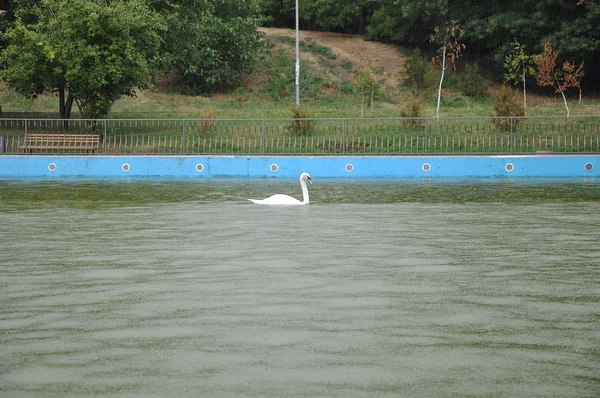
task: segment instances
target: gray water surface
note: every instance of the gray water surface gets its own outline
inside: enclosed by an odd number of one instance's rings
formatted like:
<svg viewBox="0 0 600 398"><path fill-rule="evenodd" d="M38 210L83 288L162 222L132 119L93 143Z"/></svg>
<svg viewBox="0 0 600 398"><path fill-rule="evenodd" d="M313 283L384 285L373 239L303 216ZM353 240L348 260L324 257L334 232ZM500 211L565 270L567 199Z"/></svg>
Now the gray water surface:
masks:
<svg viewBox="0 0 600 398"><path fill-rule="evenodd" d="M297 181L246 181L0 181L0 392L1 396L370 396L599 396L600 383L600 185L591 181L322 181L314 180L310 206L278 208L253 205L244 199L279 193L300 196Z"/></svg>

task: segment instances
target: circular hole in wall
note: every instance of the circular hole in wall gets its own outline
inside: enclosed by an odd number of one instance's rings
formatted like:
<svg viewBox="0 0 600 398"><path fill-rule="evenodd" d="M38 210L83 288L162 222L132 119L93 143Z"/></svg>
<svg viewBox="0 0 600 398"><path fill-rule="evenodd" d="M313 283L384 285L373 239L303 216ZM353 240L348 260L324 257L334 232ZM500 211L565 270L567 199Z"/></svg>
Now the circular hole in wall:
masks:
<svg viewBox="0 0 600 398"><path fill-rule="evenodd" d="M591 172L592 171L594 167L592 163L589 162L584 165L584 169L589 172Z"/></svg>
<svg viewBox="0 0 600 398"><path fill-rule="evenodd" d="M50 163L48 166L48 169L50 172L54 172L55 171L57 167L55 163Z"/></svg>
<svg viewBox="0 0 600 398"><path fill-rule="evenodd" d="M124 163L122 166L122 171L127 172L130 170L130 165L128 163Z"/></svg>
<svg viewBox="0 0 600 398"><path fill-rule="evenodd" d="M507 163L505 166L505 170L508 172L512 172L514 169L514 165L511 163Z"/></svg>
<svg viewBox="0 0 600 398"><path fill-rule="evenodd" d="M345 171L349 173L353 171L354 170L354 166L351 164L347 164L345 167Z"/></svg>
<svg viewBox="0 0 600 398"><path fill-rule="evenodd" d="M424 163L422 166L422 170L425 172L429 172L431 169L431 165L428 163Z"/></svg>
<svg viewBox="0 0 600 398"><path fill-rule="evenodd" d="M278 165L276 164L272 164L270 167L270 171L274 173L278 171Z"/></svg>
<svg viewBox="0 0 600 398"><path fill-rule="evenodd" d="M200 173L204 171L204 165L202 163L198 163L195 167L195 170Z"/></svg>

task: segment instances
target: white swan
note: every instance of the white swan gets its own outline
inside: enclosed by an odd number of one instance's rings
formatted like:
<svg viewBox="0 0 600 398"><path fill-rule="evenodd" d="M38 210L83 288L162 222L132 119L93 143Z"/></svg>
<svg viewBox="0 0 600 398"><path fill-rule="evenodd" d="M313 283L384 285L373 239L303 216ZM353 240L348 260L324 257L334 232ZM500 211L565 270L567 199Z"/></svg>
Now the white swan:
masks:
<svg viewBox="0 0 600 398"><path fill-rule="evenodd" d="M300 175L300 182L302 190L303 197L303 201L300 201L290 196L281 194L276 194L269 197L265 199L260 200L256 199L248 199L256 204L275 205L305 205L309 204L309 197L308 190L306 184L307 180L311 185L312 183L311 177L308 173L304 172Z"/></svg>

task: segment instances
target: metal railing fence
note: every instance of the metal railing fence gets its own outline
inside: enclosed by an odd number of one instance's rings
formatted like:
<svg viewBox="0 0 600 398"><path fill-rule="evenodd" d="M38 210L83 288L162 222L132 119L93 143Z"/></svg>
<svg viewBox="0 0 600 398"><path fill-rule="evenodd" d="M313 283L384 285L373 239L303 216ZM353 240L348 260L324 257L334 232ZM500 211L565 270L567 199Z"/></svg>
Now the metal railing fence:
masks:
<svg viewBox="0 0 600 398"><path fill-rule="evenodd" d="M514 117L510 118L488 117L418 118L346 119L340 118L318 119L129 119L70 120L50 119L0 119L0 154L23 154L28 134L97 134L101 136L100 145L94 154L124 154L141 155L154 154L177 155L211 154L250 155L449 155L482 154L589 153L600 153L600 116L573 116L569 117ZM62 153L88 153L77 149L56 149L49 144L29 154Z"/></svg>

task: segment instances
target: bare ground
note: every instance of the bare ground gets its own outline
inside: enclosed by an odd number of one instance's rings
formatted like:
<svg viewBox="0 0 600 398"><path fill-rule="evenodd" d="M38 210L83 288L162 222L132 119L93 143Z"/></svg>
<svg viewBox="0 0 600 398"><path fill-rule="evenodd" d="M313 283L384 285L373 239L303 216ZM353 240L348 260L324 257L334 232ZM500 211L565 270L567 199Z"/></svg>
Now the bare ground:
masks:
<svg viewBox="0 0 600 398"><path fill-rule="evenodd" d="M387 92L398 93L402 80L401 74L406 56L398 46L365 40L363 36L314 31L299 31L300 40L311 39L320 46L326 47L333 51L337 57L334 63L334 71L339 76L330 76L330 85L336 85L336 79L342 78L353 81L353 71L360 70L367 70L373 73L376 79L382 83ZM295 39L295 30L276 28L260 28L271 40L276 41L276 36L286 36ZM301 50L301 59L310 63L314 68L319 69L319 63L316 55L310 52ZM349 61L352 66L350 71L340 67L340 63Z"/></svg>

